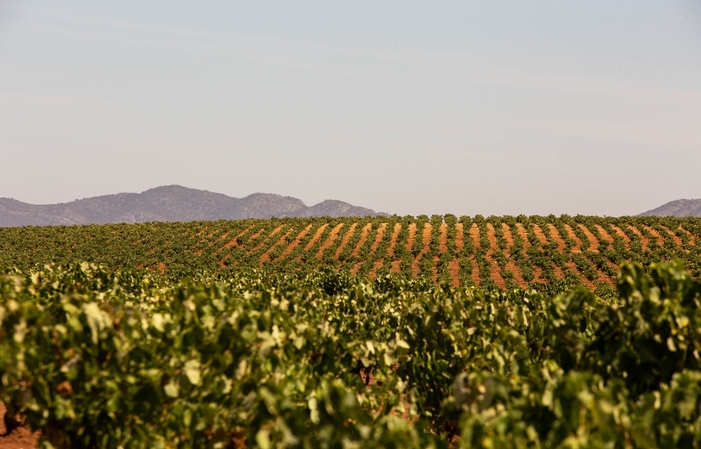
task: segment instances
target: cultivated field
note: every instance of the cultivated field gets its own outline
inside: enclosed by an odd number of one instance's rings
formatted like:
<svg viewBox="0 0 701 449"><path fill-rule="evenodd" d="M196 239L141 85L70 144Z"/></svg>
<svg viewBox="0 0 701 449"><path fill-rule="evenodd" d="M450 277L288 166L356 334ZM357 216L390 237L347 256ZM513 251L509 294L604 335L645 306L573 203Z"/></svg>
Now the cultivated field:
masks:
<svg viewBox="0 0 701 449"><path fill-rule="evenodd" d="M0 228L0 351L0 413L6 408L1 448L37 447L76 448L278 448L527 448L611 448L701 447L701 306L700 257L701 219L560 217L433 217L357 219L287 219L69 227Z"/></svg>
<svg viewBox="0 0 701 449"><path fill-rule="evenodd" d="M114 268L144 268L178 278L202 271L225 273L245 267L260 267L279 272L304 271L327 266L369 279L391 273L414 279L421 278L458 286L498 287L502 288L533 287L540 290L580 284L604 294L609 293L616 280L618 266L625 261L652 262L680 258L695 277L701 274L701 244L701 220L651 217L642 218L560 217L488 217L420 216L364 219L344 218L287 219L93 226L12 228L0 229L0 266L30 267L44 264L88 261Z"/></svg>

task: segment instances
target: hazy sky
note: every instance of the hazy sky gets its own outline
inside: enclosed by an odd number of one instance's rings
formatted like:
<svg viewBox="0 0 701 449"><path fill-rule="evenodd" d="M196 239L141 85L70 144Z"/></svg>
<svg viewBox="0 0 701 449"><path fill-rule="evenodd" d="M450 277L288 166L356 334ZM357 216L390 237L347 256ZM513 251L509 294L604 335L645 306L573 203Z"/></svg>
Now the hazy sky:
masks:
<svg viewBox="0 0 701 449"><path fill-rule="evenodd" d="M701 2L672 0L383 2L275 1L245 2L0 0L0 195L34 203L50 203L125 191L138 192L163 184L178 184L240 197L257 191L296 196L310 205L330 197L396 214L635 214L677 198L701 198Z"/></svg>

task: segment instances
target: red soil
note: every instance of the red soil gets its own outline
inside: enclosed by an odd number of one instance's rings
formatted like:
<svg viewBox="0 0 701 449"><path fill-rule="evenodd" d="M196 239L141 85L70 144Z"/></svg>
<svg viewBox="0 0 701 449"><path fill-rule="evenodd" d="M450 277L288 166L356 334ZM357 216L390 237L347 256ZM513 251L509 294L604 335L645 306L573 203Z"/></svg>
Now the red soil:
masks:
<svg viewBox="0 0 701 449"><path fill-rule="evenodd" d="M350 227L349 229L344 236L342 241L334 255L334 259L337 260L345 247L347 246L357 227L358 223L353 223Z"/></svg>
<svg viewBox="0 0 701 449"><path fill-rule="evenodd" d="M692 233L685 229L681 227L680 227L676 229L677 234L679 232L685 233L689 238L689 244L693 246L695 246L695 237Z"/></svg>
<svg viewBox="0 0 701 449"><path fill-rule="evenodd" d="M416 235L417 227L416 223L411 223L408 227L408 236L406 246L407 251L411 252L412 248L413 248L414 242Z"/></svg>
<svg viewBox="0 0 701 449"><path fill-rule="evenodd" d="M470 235L473 241L473 245L475 249L480 247L479 232L479 228L477 224L473 224L470 229Z"/></svg>
<svg viewBox="0 0 701 449"><path fill-rule="evenodd" d="M660 246L664 246L664 239L662 235L660 235L658 231L647 226L643 226L656 240L658 245Z"/></svg>
<svg viewBox="0 0 701 449"><path fill-rule="evenodd" d="M276 260L278 261L284 258L288 255L299 245L301 241L312 228L312 224L309 224L296 236L294 240L290 243Z"/></svg>
<svg viewBox="0 0 701 449"><path fill-rule="evenodd" d="M510 252L510 248L514 248L514 239L511 232L510 227L507 223L502 223L501 228L502 226L502 231L505 239L507 243L507 252Z"/></svg>
<svg viewBox="0 0 701 449"><path fill-rule="evenodd" d="M498 287L505 287L506 284L504 280L501 275L501 271L499 267L493 257L494 249L497 248L496 238L494 233L494 229L491 223L487 223L486 227L487 229L487 235L490 245L486 253L486 257L490 263L490 279L492 279Z"/></svg>
<svg viewBox="0 0 701 449"><path fill-rule="evenodd" d="M533 224L533 229L536 236L543 245L547 244L548 240L540 226Z"/></svg>
<svg viewBox="0 0 701 449"><path fill-rule="evenodd" d="M614 239L609 234L603 227L597 224L595 226L601 236L603 240L605 240L610 243L613 243Z"/></svg>
<svg viewBox="0 0 701 449"><path fill-rule="evenodd" d="M564 224L564 227L567 232L569 238L573 240L575 243L575 245L571 250L572 253L580 253L581 251L581 246L582 242L581 241L569 224Z"/></svg>
<svg viewBox="0 0 701 449"><path fill-rule="evenodd" d="M266 252L260 257L260 263L270 262L270 258L269 254L277 247L285 243L288 237L294 230L290 229L276 242L268 248Z"/></svg>
<svg viewBox="0 0 701 449"><path fill-rule="evenodd" d="M521 238L523 242L524 253L526 253L526 250L532 246L528 239L528 234L526 228L520 223L516 223L516 229L518 234ZM533 281L536 282L544 282L541 277L542 273L542 269L536 265L532 265L533 272L534 276Z"/></svg>
<svg viewBox="0 0 701 449"><path fill-rule="evenodd" d="M627 227L640 238L643 250L647 250L648 248L649 243L649 239L642 234L636 227L629 225Z"/></svg>
<svg viewBox="0 0 701 449"><path fill-rule="evenodd" d="M394 257L394 249L396 245L399 233L401 229L402 225L399 223L395 223L394 227L389 246L387 252L390 257Z"/></svg>
<svg viewBox="0 0 701 449"><path fill-rule="evenodd" d="M352 275L356 275L361 266L362 266L363 262L358 262L351 268L350 272Z"/></svg>
<svg viewBox="0 0 701 449"><path fill-rule="evenodd" d="M679 235L668 228L664 226L660 226L673 241L677 246L682 246L683 244L682 239L678 236ZM677 229L681 231L681 228Z"/></svg>
<svg viewBox="0 0 701 449"><path fill-rule="evenodd" d="M432 260L433 261L433 265L431 268L431 272L432 272L431 276L433 281L436 282L438 281L438 279L437 262L439 261L439 257L438 256L434 256Z"/></svg>
<svg viewBox="0 0 701 449"><path fill-rule="evenodd" d="M425 223L424 228L422 232L422 242L423 246L420 252L414 259L412 262L412 276L414 279L418 277L419 271L419 262L422 256L430 251L430 243L432 235L432 225L429 223ZM411 245L407 245L408 249L412 247L415 233L416 232L412 233L412 225L415 232L416 228L416 225L412 223L409 228L410 231L409 236L412 243Z"/></svg>
<svg viewBox="0 0 701 449"><path fill-rule="evenodd" d="M326 223L325 223L317 229L314 235L310 241L307 244L304 249L304 251L309 251L321 237L323 233L328 226L330 224Z"/></svg>
<svg viewBox="0 0 701 449"><path fill-rule="evenodd" d="M458 287L460 286L460 269L459 260L456 256L453 260L448 263L448 270L450 274L452 285Z"/></svg>
<svg viewBox="0 0 701 449"><path fill-rule="evenodd" d="M439 244L439 250L442 254L448 251L447 242L447 223L441 223L440 227Z"/></svg>
<svg viewBox="0 0 701 449"><path fill-rule="evenodd" d="M457 251L461 251L464 247L464 240L463 223L456 223L455 226L456 230L455 239L456 247Z"/></svg>
<svg viewBox="0 0 701 449"><path fill-rule="evenodd" d="M369 277L374 280L377 276L377 271L382 267L384 263L384 259L378 259L380 260L376 260L373 264L373 268L372 268L369 273Z"/></svg>
<svg viewBox="0 0 701 449"><path fill-rule="evenodd" d="M577 275L577 277L581 279L582 283L588 288L593 291L596 287L594 284L581 274L576 265L572 260L571 260L566 263L566 264L569 270L570 271Z"/></svg>
<svg viewBox="0 0 701 449"><path fill-rule="evenodd" d="M267 242L279 232L282 230L285 225L281 225L276 228L266 237L257 245L247 253L249 255L263 247ZM251 241L253 238L252 236Z"/></svg>
<svg viewBox="0 0 701 449"><path fill-rule="evenodd" d="M526 247L530 246L530 243L528 239L528 233L522 223L516 223L516 226L517 232L523 241L524 243L524 247Z"/></svg>
<svg viewBox="0 0 701 449"><path fill-rule="evenodd" d="M337 237L341 229L344 225L344 223L340 223L334 227L331 231L328 237L321 246L319 250L316 255L316 259L321 259L325 250L330 247Z"/></svg>
<svg viewBox="0 0 701 449"><path fill-rule="evenodd" d="M624 241L624 245L626 248L630 248L630 239L621 229L614 225L611 225L611 227L617 235L623 239Z"/></svg>
<svg viewBox="0 0 701 449"><path fill-rule="evenodd" d="M558 246L558 250L563 253L566 247L566 244L562 237L560 236L559 232L556 227L552 224L548 222L548 226L549 232L551 236Z"/></svg>
<svg viewBox="0 0 701 449"><path fill-rule="evenodd" d="M362 228L360 238L358 242L352 252L352 257L359 257L360 251L367 241L368 235L372 227L372 223L368 223Z"/></svg>
<svg viewBox="0 0 701 449"><path fill-rule="evenodd" d="M377 249L385 234L388 223L382 223L380 227L378 229L377 234L375 240L371 246L370 255L374 255L377 250ZM396 237L395 240L396 242Z"/></svg>
<svg viewBox="0 0 701 449"><path fill-rule="evenodd" d="M223 249L230 249L233 247L241 247L238 243L238 239L247 233L251 230L252 226L247 228L241 232L232 239L217 250L214 254L218 254ZM251 240L261 232L259 230L259 233L255 235L250 237L249 240ZM229 234L224 234L227 235Z"/></svg>
<svg viewBox="0 0 701 449"><path fill-rule="evenodd" d="M587 238L590 244L590 251L594 252L598 252L599 243L596 237L584 224L580 223L578 225L583 232Z"/></svg>
<svg viewBox="0 0 701 449"><path fill-rule="evenodd" d="M471 270L470 276L474 281L476 286L479 286L481 283L481 279L479 275L479 270L475 259L474 256L470 256Z"/></svg>
<svg viewBox="0 0 701 449"><path fill-rule="evenodd" d="M399 274L401 271L400 267L401 261L399 260L395 260L391 262L390 268L390 272Z"/></svg>
<svg viewBox="0 0 701 449"><path fill-rule="evenodd" d="M0 448L5 449L34 449L38 447L39 432L32 433L28 428L22 427L14 429L10 434L6 435L6 429L4 423L4 418L6 410L5 406L0 402Z"/></svg>

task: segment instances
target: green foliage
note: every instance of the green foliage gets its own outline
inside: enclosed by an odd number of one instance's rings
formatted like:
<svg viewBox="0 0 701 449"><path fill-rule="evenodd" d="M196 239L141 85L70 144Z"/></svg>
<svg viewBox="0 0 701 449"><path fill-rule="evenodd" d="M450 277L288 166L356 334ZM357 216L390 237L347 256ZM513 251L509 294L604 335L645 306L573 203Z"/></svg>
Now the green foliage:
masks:
<svg viewBox="0 0 701 449"><path fill-rule="evenodd" d="M201 274L190 280L169 281L160 276L83 264L26 271L10 270L0 277L0 400L25 419L30 428L41 430L44 446L61 448L174 447L447 447L512 448L529 447L698 447L701 443L701 371L699 367L701 320L701 285L677 263L622 266L616 298L603 300L581 286L553 297L536 291L459 288L385 275L372 282L331 270L290 275L243 269L229 276Z"/></svg>

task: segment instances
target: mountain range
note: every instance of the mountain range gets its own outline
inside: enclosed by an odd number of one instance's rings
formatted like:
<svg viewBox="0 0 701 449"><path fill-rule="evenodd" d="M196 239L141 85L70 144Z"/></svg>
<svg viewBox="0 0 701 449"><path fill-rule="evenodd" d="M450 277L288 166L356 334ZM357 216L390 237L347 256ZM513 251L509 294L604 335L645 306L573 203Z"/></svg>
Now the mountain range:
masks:
<svg viewBox="0 0 701 449"><path fill-rule="evenodd" d="M679 200L671 201L659 207L643 213L639 216L664 216L687 217L701 217L701 199L681 199Z"/></svg>
<svg viewBox="0 0 701 449"><path fill-rule="evenodd" d="M312 206L307 206L300 199L273 194L257 193L241 198L232 197L222 194L175 185L157 187L140 193L124 193L87 198L66 203L46 205L34 205L7 198L0 198L0 227L27 226L100 224L115 223L137 223L159 221L171 221L228 220L252 218L340 216L376 216L385 214L337 200L327 200Z"/></svg>

